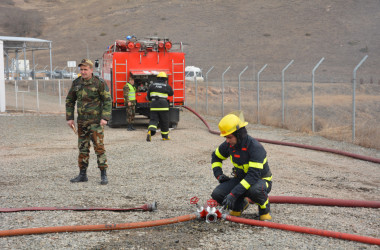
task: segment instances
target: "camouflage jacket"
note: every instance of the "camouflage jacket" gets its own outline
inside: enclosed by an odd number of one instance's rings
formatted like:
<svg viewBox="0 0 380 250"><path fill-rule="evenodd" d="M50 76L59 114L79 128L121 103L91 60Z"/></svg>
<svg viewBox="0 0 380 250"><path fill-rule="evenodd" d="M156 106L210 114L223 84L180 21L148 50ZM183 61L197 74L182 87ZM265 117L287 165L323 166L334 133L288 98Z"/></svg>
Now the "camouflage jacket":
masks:
<svg viewBox="0 0 380 250"><path fill-rule="evenodd" d="M94 76L89 80L85 80L80 77L74 80L66 98L66 120L74 120L74 114L75 104L77 104L77 108L78 118L77 116L78 123L82 122L89 123L99 123L101 119L109 121L111 114L112 102L110 93L108 87L105 82L101 79L95 76Z"/></svg>

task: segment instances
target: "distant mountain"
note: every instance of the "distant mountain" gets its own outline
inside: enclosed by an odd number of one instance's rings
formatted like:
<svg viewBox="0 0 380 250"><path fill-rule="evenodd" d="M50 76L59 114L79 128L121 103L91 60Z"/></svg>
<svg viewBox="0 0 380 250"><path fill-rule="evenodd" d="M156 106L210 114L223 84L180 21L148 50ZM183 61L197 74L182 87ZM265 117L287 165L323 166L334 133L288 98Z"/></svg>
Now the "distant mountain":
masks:
<svg viewBox="0 0 380 250"><path fill-rule="evenodd" d="M286 71L288 80L310 81L312 70L321 58L326 58L318 69L318 81L351 81L353 69L367 53L369 57L358 72L365 81L380 82L380 0L289 0L285 1L277 0L170 0L166 1L152 0L109 0L105 1L45 0L1 0L0 5L0 35L11 36L31 36L53 41L53 64L63 68L70 59L78 61L87 56L87 47L91 59L101 58L104 49L118 39L124 39L128 35L134 34L138 37L155 36L169 37L174 42L183 42L187 58L187 65L195 65L207 70L212 66L216 66L212 72L214 78L218 78L229 65L232 65L227 77L236 78L246 65L250 69L245 74L245 78L253 78L263 65L269 64L260 78L264 80L281 80L281 70L293 59L293 65ZM47 62L48 54L39 51L35 58L40 66Z"/></svg>

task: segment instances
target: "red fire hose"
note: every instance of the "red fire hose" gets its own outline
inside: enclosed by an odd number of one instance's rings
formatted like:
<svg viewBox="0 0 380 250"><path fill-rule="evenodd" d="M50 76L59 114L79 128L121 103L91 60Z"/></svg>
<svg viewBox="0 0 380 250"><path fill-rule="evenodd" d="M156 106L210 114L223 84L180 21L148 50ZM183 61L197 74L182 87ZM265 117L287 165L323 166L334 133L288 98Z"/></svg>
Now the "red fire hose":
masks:
<svg viewBox="0 0 380 250"><path fill-rule="evenodd" d="M380 163L380 159L372 157L355 154L338 150L319 147L294 143L286 142L272 140L262 139L256 138L258 141L271 144L275 144L279 145L296 147L314 150L319 151L332 153L341 155L362 160L376 163ZM201 119L208 129L210 133L215 134L219 134L219 132L211 130L210 126L207 123L199 114L189 107L187 106L182 106L192 112L194 114Z"/></svg>
<svg viewBox="0 0 380 250"><path fill-rule="evenodd" d="M273 228L278 229L303 233L318 235L326 237L330 237L340 239L355 241L370 244L380 245L380 239L365 236L361 236L357 235L324 230L298 226L292 225L288 225L276 223L265 221L261 221L236 217L234 216L226 215L225 218L226 220L234 222L239 223L256 226Z"/></svg>
<svg viewBox="0 0 380 250"><path fill-rule="evenodd" d="M108 208L90 207L86 208L76 207L36 207L14 208L0 208L0 212L13 212L32 211L64 211L68 210L77 211L105 211L122 212L133 211L137 210L148 211L152 211L157 210L157 206L155 201L151 204L144 204L143 206L134 208Z"/></svg>
<svg viewBox="0 0 380 250"><path fill-rule="evenodd" d="M0 237L11 236L23 235L38 234L55 233L62 232L72 232L95 231L100 231L121 230L130 229L159 226L171 224L188 221L198 218L196 214L187 215L171 218L152 221L138 222L131 223L113 224L91 225L64 226L53 227L33 228L26 228L0 231Z"/></svg>
<svg viewBox="0 0 380 250"><path fill-rule="evenodd" d="M314 205L329 206L352 207L378 208L380 208L380 202L378 201L355 200L332 199L326 198L299 197L285 196L269 196L269 202L274 203L301 204Z"/></svg>

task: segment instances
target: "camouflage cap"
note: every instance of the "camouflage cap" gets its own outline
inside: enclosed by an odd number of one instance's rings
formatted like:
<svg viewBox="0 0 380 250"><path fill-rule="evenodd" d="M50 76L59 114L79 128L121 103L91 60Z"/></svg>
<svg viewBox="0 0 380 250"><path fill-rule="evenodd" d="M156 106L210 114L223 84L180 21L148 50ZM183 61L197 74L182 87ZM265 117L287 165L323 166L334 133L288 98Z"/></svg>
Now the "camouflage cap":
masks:
<svg viewBox="0 0 380 250"><path fill-rule="evenodd" d="M83 65L84 66L90 66L88 67L93 68L93 64L94 65L92 61L89 59L82 59L81 63L78 65L79 67Z"/></svg>

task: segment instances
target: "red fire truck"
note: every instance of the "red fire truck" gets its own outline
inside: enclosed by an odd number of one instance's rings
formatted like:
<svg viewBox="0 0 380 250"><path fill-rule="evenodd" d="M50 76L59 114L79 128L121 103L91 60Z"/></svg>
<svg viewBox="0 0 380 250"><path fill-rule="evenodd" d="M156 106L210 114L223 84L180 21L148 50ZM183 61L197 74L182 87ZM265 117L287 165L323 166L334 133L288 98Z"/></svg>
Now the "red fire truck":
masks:
<svg viewBox="0 0 380 250"><path fill-rule="evenodd" d="M140 114L149 118L150 103L147 99L147 92L149 85L155 81L156 77L159 72L165 72L168 76L168 83L173 89L174 95L168 99L170 104L170 127L176 127L179 121L179 108L184 105L185 99L185 54L183 51L182 43L174 44L167 38L150 37L145 39L138 39L133 36L128 36L126 40L117 40L104 52L101 64L101 76L107 83L110 89L112 100L112 115L108 125L111 127L121 126L126 124L126 113L124 104L123 89L127 81L131 78L135 80L136 94L136 114Z"/></svg>

